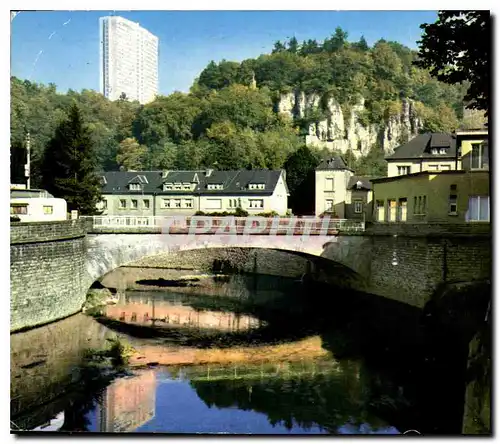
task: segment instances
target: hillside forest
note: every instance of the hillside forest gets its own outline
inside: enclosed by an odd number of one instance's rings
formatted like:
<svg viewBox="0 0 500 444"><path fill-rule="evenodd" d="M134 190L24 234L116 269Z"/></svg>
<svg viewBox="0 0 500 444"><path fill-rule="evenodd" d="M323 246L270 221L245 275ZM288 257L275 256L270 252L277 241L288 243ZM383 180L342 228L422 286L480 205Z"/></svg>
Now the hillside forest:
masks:
<svg viewBox="0 0 500 444"><path fill-rule="evenodd" d="M310 124L321 118L321 108L298 120L275 112L281 95L293 91L318 94L325 98L334 97L344 109L354 105L360 96L365 99L365 113L361 118L369 123L383 123L399 108L403 97L414 101L423 125L422 131L455 131L463 116L463 98L467 89L467 84L451 85L442 83L431 77L428 71L414 66L416 52L396 42L380 40L370 47L364 38L356 42L349 41L347 32L338 27L333 34L322 42L310 40L299 43L295 38L274 44L272 53L239 62L228 61L210 62L194 82L189 93L175 92L167 96L159 95L154 101L143 106L124 97L112 103L94 90L58 92L54 84L43 85L11 77L11 180L24 182L24 150L27 131L31 136L32 186L39 186L43 154L59 123L67 117L72 104L76 103L90 132L97 156L98 170L120 170L193 169L211 166L221 169L260 168L286 168L290 182L299 181L302 176L291 168L313 168L325 153L304 147L304 132ZM349 164L359 174L385 176L384 152L376 143L367 156L357 159L348 152L343 154Z"/></svg>

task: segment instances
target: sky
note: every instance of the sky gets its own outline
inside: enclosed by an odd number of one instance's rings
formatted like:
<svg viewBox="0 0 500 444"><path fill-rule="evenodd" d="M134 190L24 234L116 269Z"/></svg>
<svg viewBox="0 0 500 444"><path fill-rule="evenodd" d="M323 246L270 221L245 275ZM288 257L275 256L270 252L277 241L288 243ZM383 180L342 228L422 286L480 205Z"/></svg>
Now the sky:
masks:
<svg viewBox="0 0 500 444"><path fill-rule="evenodd" d="M211 60L217 61L224 60L240 61L270 52L276 40L284 41L293 36L299 40L316 39L321 42L332 34L338 25L348 32L348 40L357 41L363 34L370 45L382 38L397 41L416 50L421 33L420 24L434 22L437 18L437 11L216 11L29 11L18 13L11 22L11 75L43 84L54 83L59 91L90 89L99 91L99 17L114 14L137 22L159 38L159 93L165 95L178 91L187 92L195 79Z"/></svg>

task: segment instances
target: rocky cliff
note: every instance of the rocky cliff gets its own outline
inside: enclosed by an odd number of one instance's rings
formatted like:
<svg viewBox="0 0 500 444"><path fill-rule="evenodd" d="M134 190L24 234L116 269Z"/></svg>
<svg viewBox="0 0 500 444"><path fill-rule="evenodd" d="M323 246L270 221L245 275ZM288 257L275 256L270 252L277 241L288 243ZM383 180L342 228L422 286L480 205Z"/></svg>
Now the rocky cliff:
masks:
<svg viewBox="0 0 500 444"><path fill-rule="evenodd" d="M277 105L277 111L291 118L298 119L304 118L312 112L321 110L325 119L309 124L306 145L321 148L326 148L343 152L350 151L358 157L368 153L372 145L378 142L387 154L391 154L400 143L407 141L417 135L422 125L412 101L402 99L400 112L390 117L382 124L363 124L360 116L365 112L365 101L362 97L355 106L349 106L349 111L345 114L340 104L332 97L326 99L318 94L306 94L300 90L286 94L282 94Z"/></svg>

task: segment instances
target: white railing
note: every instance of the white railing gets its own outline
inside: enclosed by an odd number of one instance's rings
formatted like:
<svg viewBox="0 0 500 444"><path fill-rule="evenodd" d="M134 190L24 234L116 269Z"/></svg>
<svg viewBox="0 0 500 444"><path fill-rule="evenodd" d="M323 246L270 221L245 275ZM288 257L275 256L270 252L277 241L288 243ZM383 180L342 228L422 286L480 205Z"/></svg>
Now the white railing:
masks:
<svg viewBox="0 0 500 444"><path fill-rule="evenodd" d="M261 226L262 222L267 222L262 234L273 229L280 231L292 230L301 232L305 229L312 232L323 230L334 231L340 231L361 232L365 230L365 225L364 221L344 219L333 219L309 217L289 217L231 217L194 216L188 217L178 216L84 216L81 218L92 221L92 228L124 229L129 228L164 228L169 227L169 232L186 232L193 228L203 228L203 232L207 232L207 225L214 231L221 227L230 224L240 232L245 228Z"/></svg>

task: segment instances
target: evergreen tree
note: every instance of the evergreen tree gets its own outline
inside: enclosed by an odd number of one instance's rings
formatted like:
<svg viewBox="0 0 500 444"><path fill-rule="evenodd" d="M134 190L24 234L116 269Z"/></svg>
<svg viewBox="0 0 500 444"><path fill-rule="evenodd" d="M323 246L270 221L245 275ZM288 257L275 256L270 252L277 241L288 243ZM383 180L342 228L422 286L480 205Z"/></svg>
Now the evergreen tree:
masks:
<svg viewBox="0 0 500 444"><path fill-rule="evenodd" d="M313 214L315 205L314 201L315 185L315 169L321 160L306 146L302 146L295 152L289 156L284 165L287 177L287 183L290 194L289 204L295 214Z"/></svg>
<svg viewBox="0 0 500 444"><path fill-rule="evenodd" d="M295 36L291 38L288 43L288 51L295 54L296 53L299 51L299 45L297 40Z"/></svg>
<svg viewBox="0 0 500 444"><path fill-rule="evenodd" d="M46 147L42 163L42 183L44 188L58 198L64 198L67 202L69 211L78 210L80 214L91 215L97 213L96 206L100 199L100 181L95 172L97 161L90 133L84 125L79 109L74 103L69 112L68 118L62 121L55 130L55 134Z"/></svg>
<svg viewBox="0 0 500 444"><path fill-rule="evenodd" d="M357 42L352 44L353 48L362 51L368 51L369 49L368 43L367 42L364 36L361 36L360 40Z"/></svg>
<svg viewBox="0 0 500 444"><path fill-rule="evenodd" d="M272 51L273 55L275 53L283 52L286 51L286 46L280 41L278 41L274 43L274 46Z"/></svg>

